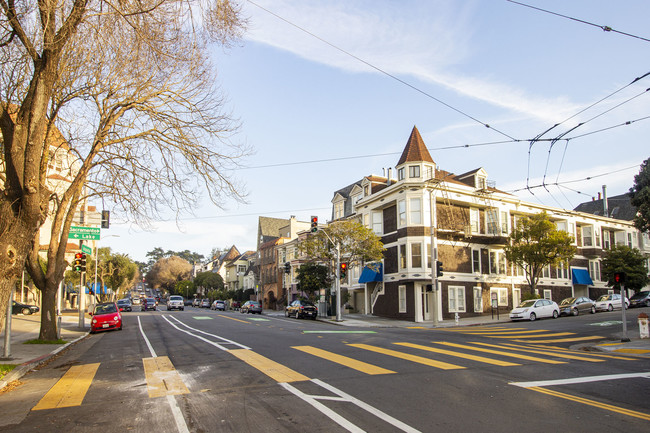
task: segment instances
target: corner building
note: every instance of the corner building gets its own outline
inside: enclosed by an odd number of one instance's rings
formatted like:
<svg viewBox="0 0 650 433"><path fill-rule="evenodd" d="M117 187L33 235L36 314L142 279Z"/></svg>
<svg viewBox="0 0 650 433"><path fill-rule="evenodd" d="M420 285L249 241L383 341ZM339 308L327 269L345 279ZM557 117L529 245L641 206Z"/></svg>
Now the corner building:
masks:
<svg viewBox="0 0 650 433"><path fill-rule="evenodd" d="M620 242L639 249L650 257L650 239L635 229L631 221L524 202L513 195L497 189L484 169L480 168L458 175L438 169L415 126L393 173L390 168L385 176L370 175L350 186L336 192L333 201L333 219L358 218L381 238L386 248L383 261L383 276L370 282L358 281L350 282L351 299L357 301L356 309L379 316L419 322L433 321L434 302L438 303L439 320L453 319L457 313L461 317L493 313L505 314L521 301L522 294L529 290L523 270L506 262L503 250L511 230L522 217L546 211L559 229L569 232L575 239L577 253L571 261L545 269L538 285L539 296L558 302L569 296L587 296L593 299L612 290L601 277L600 262L605 250ZM431 264L432 244L437 247L439 260L443 263L444 275L440 278L437 300L431 288Z"/></svg>

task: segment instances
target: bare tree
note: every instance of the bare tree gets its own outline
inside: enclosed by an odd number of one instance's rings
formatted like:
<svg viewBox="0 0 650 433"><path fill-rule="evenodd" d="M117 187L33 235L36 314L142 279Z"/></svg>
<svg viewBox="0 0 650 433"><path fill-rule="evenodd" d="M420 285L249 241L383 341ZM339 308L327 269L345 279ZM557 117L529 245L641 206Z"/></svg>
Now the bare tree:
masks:
<svg viewBox="0 0 650 433"><path fill-rule="evenodd" d="M128 220L146 227L151 219L170 209L180 213L191 210L203 190L217 206L227 197L242 200L244 192L231 175L239 160L251 151L230 141L238 123L224 109L224 101L215 84L215 70L208 57L211 42L226 46L239 37L246 26L237 4L230 0L147 0L112 2L104 0L61 0L56 2L0 0L0 71L0 131L2 135L0 193L0 330L11 288L25 265L43 296L40 339L55 339L54 301L57 287L67 266L65 255L68 235L75 210L91 197L103 197ZM49 158L53 150L63 149L75 158L67 169L67 183L57 191L47 181ZM52 225L45 272L39 265L38 230L49 216Z"/></svg>

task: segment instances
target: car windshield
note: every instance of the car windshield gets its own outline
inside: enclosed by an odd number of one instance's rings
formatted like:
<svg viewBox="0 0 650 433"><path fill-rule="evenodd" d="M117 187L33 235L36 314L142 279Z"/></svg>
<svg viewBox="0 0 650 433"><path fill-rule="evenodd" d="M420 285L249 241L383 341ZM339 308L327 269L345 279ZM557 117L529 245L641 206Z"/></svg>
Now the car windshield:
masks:
<svg viewBox="0 0 650 433"><path fill-rule="evenodd" d="M181 301L184 299L180 296L170 296L170 298L169 299L173 301Z"/></svg>
<svg viewBox="0 0 650 433"><path fill-rule="evenodd" d="M611 295L602 295L599 299L598 297L598 301L604 301L609 300Z"/></svg>
<svg viewBox="0 0 650 433"><path fill-rule="evenodd" d="M520 308L531 307L535 304L536 300L534 299L530 300L524 301L519 305Z"/></svg>
<svg viewBox="0 0 650 433"><path fill-rule="evenodd" d="M123 299L122 300L118 300L117 303L120 304L125 304L129 303L129 300Z"/></svg>
<svg viewBox="0 0 650 433"><path fill-rule="evenodd" d="M113 304L101 304L96 306L94 313L97 315L98 314L105 314L114 313L117 311L115 305Z"/></svg>
<svg viewBox="0 0 650 433"><path fill-rule="evenodd" d="M567 298L563 300L562 300L560 304L561 305L569 305L574 303L576 299L574 298Z"/></svg>

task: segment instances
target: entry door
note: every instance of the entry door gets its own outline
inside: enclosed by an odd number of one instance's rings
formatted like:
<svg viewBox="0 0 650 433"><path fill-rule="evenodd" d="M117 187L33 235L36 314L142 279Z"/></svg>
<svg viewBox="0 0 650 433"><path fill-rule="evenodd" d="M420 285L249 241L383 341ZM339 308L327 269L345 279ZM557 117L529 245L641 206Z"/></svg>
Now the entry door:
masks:
<svg viewBox="0 0 650 433"><path fill-rule="evenodd" d="M513 288L512 294L513 298L513 308L516 308L521 302L521 289L517 288Z"/></svg>
<svg viewBox="0 0 650 433"><path fill-rule="evenodd" d="M432 318L430 312L430 304L433 294L433 292L427 292L425 286L423 286L422 288L421 286L422 300L422 306L423 320L425 321L432 320Z"/></svg>

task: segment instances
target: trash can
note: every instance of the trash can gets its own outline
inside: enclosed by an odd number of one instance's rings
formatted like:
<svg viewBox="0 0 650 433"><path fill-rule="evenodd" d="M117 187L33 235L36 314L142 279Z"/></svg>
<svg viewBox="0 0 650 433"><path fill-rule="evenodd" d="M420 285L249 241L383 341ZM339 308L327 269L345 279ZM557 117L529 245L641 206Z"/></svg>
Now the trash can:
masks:
<svg viewBox="0 0 650 433"><path fill-rule="evenodd" d="M643 339L650 338L649 322L648 315L644 313L640 313L638 317L639 330L640 334L640 338Z"/></svg>

